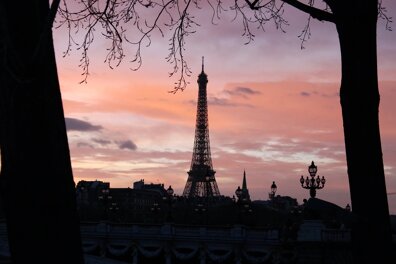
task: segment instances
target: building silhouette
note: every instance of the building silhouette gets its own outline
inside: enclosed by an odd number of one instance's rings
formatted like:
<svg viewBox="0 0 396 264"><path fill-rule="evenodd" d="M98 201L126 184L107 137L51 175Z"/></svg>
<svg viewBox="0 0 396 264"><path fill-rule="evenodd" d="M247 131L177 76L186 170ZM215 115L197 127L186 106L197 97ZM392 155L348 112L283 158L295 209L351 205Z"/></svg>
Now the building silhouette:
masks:
<svg viewBox="0 0 396 264"><path fill-rule="evenodd" d="M190 169L188 172L188 178L183 192L183 196L188 198L201 197L219 197L220 193L215 178L215 172L213 168L211 156L209 134L207 96L207 87L208 79L206 74L204 71L204 60L202 56L202 71L198 77L197 83L199 87L198 96L196 121L195 136L192 159Z"/></svg>
<svg viewBox="0 0 396 264"><path fill-rule="evenodd" d="M133 188L111 188L109 182L96 181L81 181L77 183L76 190L76 200L80 218L81 221L87 221L110 220L116 222L147 222L151 220L152 216L151 211L154 204L162 200L166 192L163 184L145 183L143 179L133 183Z"/></svg>

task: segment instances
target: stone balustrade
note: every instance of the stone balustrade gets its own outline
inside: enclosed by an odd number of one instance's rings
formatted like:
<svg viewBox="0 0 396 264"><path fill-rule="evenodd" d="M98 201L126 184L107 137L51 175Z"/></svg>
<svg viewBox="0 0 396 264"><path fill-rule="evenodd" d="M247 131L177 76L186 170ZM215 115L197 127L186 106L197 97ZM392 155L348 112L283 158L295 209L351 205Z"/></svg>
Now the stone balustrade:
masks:
<svg viewBox="0 0 396 264"><path fill-rule="evenodd" d="M180 225L168 223L162 225L158 224L117 224L109 222L94 222L81 224L81 234L86 263L144 263L144 259L155 258L163 258L163 263L168 264L183 261L198 259L200 264L213 262L224 263L271 263L282 258L297 258L304 259L305 254L303 249L308 243L320 245L316 242L331 243L346 243L350 242L350 230L336 229L327 229L318 222L307 221L300 226L296 242L292 242L294 246L290 252L282 252L284 240L281 233L277 229L263 228L251 228L243 225L223 226ZM6 227L5 222L0 222L0 257L9 257Z"/></svg>

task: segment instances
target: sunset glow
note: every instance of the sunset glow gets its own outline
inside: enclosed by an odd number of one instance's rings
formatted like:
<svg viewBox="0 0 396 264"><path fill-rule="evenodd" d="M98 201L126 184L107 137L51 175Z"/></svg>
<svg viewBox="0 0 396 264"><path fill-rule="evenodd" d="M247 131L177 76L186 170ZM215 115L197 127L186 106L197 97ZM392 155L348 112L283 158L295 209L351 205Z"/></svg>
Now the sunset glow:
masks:
<svg viewBox="0 0 396 264"><path fill-rule="evenodd" d="M162 183L173 186L176 194L181 195L187 178L193 147L198 86L196 81L201 69L201 56L205 56L205 71L208 77L209 128L213 165L221 195L232 196L242 181L243 171L246 170L248 187L253 200L266 200L273 180L278 186L277 194L298 198L299 203L310 194L301 187L299 181L301 175L308 176L307 168L313 159L318 167L318 174L327 178L325 189L318 191L317 197L345 207L350 201L345 154L341 109L339 101L340 67L340 57L337 33L333 25L314 21L312 27L312 37L301 50L298 36L305 24L307 16L289 7L286 15L290 25L283 34L269 25L265 32L257 31L255 40L246 46L241 34L241 24L237 21L231 22L227 16L216 25L203 21L197 32L187 39L186 58L192 70L187 89L175 94L169 93L176 79L167 75L172 68L165 60L168 46L167 37L154 37L151 46L143 49L143 66L137 71L131 71L128 58L118 67L112 70L103 62L104 43L98 39L90 54L91 58L90 74L87 84L79 84L82 78L78 63L80 52L75 52L70 56L62 57L66 42L65 31L54 30L58 69L68 131L75 182L82 180L99 180L110 182L112 187L131 187L133 182L143 179L148 183ZM383 154L390 212L396 215L396 121L394 115L396 111L396 31L386 31L380 20L378 26L378 69L381 98L380 118ZM396 17L396 2L384 1L390 16Z"/></svg>

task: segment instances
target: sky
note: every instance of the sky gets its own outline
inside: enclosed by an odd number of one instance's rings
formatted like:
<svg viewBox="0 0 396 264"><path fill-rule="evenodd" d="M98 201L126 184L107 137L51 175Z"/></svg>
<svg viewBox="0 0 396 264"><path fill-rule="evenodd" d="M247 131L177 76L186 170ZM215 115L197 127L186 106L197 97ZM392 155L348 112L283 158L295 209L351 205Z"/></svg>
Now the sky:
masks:
<svg viewBox="0 0 396 264"><path fill-rule="evenodd" d="M173 68L165 59L168 53L168 30L163 37L154 33L150 47L142 47L143 64L138 71L132 71L130 61L133 55L133 47L125 46L126 57L119 66L111 69L104 63L106 42L98 37L90 49L90 74L86 83L80 84L82 70L78 67L81 51L73 49L69 56L62 57L67 47L67 36L63 29L54 29L54 40L75 182L82 180L97 180L110 182L111 187L131 187L133 182L143 179L147 183L163 183L167 188L170 184L178 195L182 194L190 166L194 140L196 105L198 91L197 78L201 70L201 57L205 56L205 70L209 80L207 88L210 139L212 160L220 193L230 197L242 183L243 172L246 171L248 187L252 200L267 200L271 185L274 180L278 188L277 194L296 198L299 203L309 196L309 191L302 188L299 182L301 175L308 176L308 167L313 160L318 168L318 175L326 177L325 187L317 192L317 197L344 207L350 202L341 112L338 91L341 77L339 43L334 25L313 20L310 38L301 50L301 41L298 37L305 25L308 16L287 6L284 14L289 23L283 33L269 24L264 32L256 30L254 40L246 46L241 21L237 18L234 22L230 13L224 12L214 26L210 22L210 11L205 7L195 13L200 26L195 28L196 32L186 38L185 57L192 71L187 88L175 94L169 93L173 88L176 77L168 77ZM393 114L396 110L396 31L386 31L384 21L379 21L378 26L378 70L381 99L380 110L380 126L389 206L391 214L396 214L396 121ZM389 0L383 0L390 16L396 17L396 2Z"/></svg>

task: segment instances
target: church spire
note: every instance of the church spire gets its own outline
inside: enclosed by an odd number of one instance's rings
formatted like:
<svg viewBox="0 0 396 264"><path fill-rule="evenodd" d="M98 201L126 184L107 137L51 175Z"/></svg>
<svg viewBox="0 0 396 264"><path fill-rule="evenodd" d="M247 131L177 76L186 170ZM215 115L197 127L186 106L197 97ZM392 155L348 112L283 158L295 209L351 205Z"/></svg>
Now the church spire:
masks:
<svg viewBox="0 0 396 264"><path fill-rule="evenodd" d="M204 56L202 56L202 73L204 73Z"/></svg>
<svg viewBox="0 0 396 264"><path fill-rule="evenodd" d="M246 175L246 171L244 170L243 176L242 189L241 188L242 193L241 195L242 199L244 199L248 201L250 201L250 196L249 191L247 187Z"/></svg>
<svg viewBox="0 0 396 264"><path fill-rule="evenodd" d="M247 190L246 175L245 169L244 171L243 177L242 190Z"/></svg>

